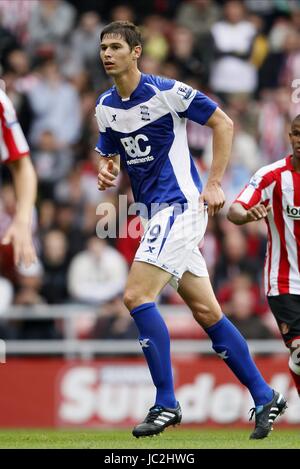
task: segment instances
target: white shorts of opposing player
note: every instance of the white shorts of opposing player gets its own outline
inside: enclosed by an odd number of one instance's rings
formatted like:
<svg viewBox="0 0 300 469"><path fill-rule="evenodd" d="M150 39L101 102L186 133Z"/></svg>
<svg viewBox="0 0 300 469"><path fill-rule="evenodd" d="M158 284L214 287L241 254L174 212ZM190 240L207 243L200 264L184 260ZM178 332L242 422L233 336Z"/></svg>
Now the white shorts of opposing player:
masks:
<svg viewBox="0 0 300 469"><path fill-rule="evenodd" d="M200 207L195 208L187 207L184 211L179 207L170 206L155 214L150 220L141 219L144 229L144 234L134 260L152 264L172 274L172 278L169 283L177 289L179 280L186 270L199 277L208 277L208 273L205 261L199 249L199 245L204 236L208 221L208 217L206 208Z"/></svg>

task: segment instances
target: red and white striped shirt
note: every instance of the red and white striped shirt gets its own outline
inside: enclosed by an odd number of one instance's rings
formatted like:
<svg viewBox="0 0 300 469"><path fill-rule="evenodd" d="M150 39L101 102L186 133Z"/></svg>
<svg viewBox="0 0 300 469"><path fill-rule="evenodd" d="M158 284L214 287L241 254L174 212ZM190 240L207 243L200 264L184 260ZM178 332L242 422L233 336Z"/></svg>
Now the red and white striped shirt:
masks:
<svg viewBox="0 0 300 469"><path fill-rule="evenodd" d="M268 229L268 241L264 274L266 295L273 296L284 294L295 294L300 295L300 174L295 171L291 161L292 155L264 167L257 171L248 184L238 196L235 202L241 203L244 208L248 209L259 203L272 204L272 209L265 219Z"/></svg>
<svg viewBox="0 0 300 469"><path fill-rule="evenodd" d="M11 101L2 89L0 89L0 160L5 163L17 160L29 154L29 147L17 118L15 110Z"/></svg>

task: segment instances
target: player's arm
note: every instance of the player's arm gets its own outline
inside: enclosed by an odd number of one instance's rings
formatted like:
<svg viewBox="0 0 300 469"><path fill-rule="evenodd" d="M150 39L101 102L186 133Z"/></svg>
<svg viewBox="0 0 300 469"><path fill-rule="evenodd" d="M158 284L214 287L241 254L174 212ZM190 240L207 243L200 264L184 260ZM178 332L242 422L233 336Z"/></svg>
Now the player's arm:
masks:
<svg viewBox="0 0 300 469"><path fill-rule="evenodd" d="M233 135L233 121L219 108L216 109L206 123L213 131L213 161L208 175L208 179L205 187L201 195L201 199L208 204L208 215L214 215L224 206L225 200L225 196L221 186L222 179L230 158Z"/></svg>
<svg viewBox="0 0 300 469"><path fill-rule="evenodd" d="M31 227L33 209L36 197L37 187L37 183L36 174L29 156L7 163L12 174L17 203L15 216L10 226L6 232L2 240L2 244L7 244L12 243L14 251L14 261L17 266L21 261L27 266L36 261L36 253L32 242Z"/></svg>
<svg viewBox="0 0 300 469"><path fill-rule="evenodd" d="M230 207L227 216L228 220L237 225L242 225L250 222L257 221L261 219L266 218L269 212L272 208L271 204L266 206L262 203L260 203L248 209L244 208L240 202L234 202Z"/></svg>
<svg viewBox="0 0 300 469"><path fill-rule="evenodd" d="M101 191L111 187L116 187L116 179L120 171L120 155L113 155L115 156L103 157L100 156L99 161L98 185L98 189Z"/></svg>

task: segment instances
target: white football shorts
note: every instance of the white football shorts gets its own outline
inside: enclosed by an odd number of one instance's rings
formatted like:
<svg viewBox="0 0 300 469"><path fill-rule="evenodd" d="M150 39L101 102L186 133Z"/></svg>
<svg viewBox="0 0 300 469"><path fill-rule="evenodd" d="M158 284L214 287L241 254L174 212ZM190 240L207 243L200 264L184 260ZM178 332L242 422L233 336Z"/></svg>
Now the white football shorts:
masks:
<svg viewBox="0 0 300 469"><path fill-rule="evenodd" d="M144 229L144 234L142 238L134 260L152 264L170 273L173 277L169 282L174 288L178 289L178 283L184 272L188 271L199 277L208 277L208 273L205 261L199 250L199 244L204 236L208 220L207 207L191 208L187 208L183 211L182 207L170 206L155 214L150 220L141 219Z"/></svg>

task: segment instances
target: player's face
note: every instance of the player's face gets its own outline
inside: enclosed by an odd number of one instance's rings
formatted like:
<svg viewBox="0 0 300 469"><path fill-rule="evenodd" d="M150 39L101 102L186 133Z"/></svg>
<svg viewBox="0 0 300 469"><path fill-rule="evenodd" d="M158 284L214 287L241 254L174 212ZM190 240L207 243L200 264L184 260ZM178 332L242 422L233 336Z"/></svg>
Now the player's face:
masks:
<svg viewBox="0 0 300 469"><path fill-rule="evenodd" d="M136 47L131 50L127 42L118 35L105 35L102 40L100 47L100 56L107 74L113 77L117 77L123 73L128 71L135 66L138 53L138 47Z"/></svg>
<svg viewBox="0 0 300 469"><path fill-rule="evenodd" d="M291 131L289 135L290 137L290 141L292 146L294 158L295 157L300 159L300 122L298 121L296 121L292 126Z"/></svg>

